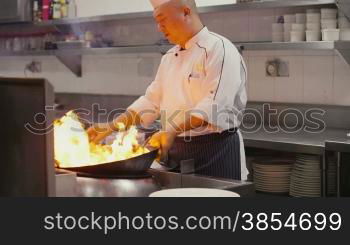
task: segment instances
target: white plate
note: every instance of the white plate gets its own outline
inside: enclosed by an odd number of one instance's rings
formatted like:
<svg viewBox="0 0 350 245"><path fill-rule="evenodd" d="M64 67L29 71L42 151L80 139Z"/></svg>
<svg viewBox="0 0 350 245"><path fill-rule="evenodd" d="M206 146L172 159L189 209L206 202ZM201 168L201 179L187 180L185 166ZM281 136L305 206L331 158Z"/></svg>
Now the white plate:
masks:
<svg viewBox="0 0 350 245"><path fill-rule="evenodd" d="M277 175L279 176L273 175L266 175L254 174L254 176L253 174L254 178L258 178L271 179L289 179L291 175L290 174L286 175Z"/></svg>
<svg viewBox="0 0 350 245"><path fill-rule="evenodd" d="M290 186L291 187L303 190L320 190L321 188L319 186L315 185L306 185L295 183L291 183Z"/></svg>
<svg viewBox="0 0 350 245"><path fill-rule="evenodd" d="M319 180L315 181L311 181L299 179L293 178L292 180L291 178L291 183L295 183L305 185L320 185L321 181Z"/></svg>
<svg viewBox="0 0 350 245"><path fill-rule="evenodd" d="M181 188L177 189L171 189L158 191L150 194L149 196L152 197L240 197L240 195L236 193L230 191L215 189L195 188Z"/></svg>
<svg viewBox="0 0 350 245"><path fill-rule="evenodd" d="M273 184L259 183L255 183L255 186L259 186L272 187L280 187L284 186L282 187L290 186L290 183L279 183Z"/></svg>
<svg viewBox="0 0 350 245"><path fill-rule="evenodd" d="M289 190L287 189L282 189L284 190L278 189L274 190L268 189L255 189L258 191L270 193L289 193Z"/></svg>
<svg viewBox="0 0 350 245"><path fill-rule="evenodd" d="M268 182L256 181L254 182L256 185L260 185L273 186L280 186L284 185L286 186L290 184L289 180L287 183L287 181L283 182Z"/></svg>
<svg viewBox="0 0 350 245"><path fill-rule="evenodd" d="M273 181L269 182L267 181L255 180L254 183L261 185L286 185L290 184L290 181Z"/></svg>
<svg viewBox="0 0 350 245"><path fill-rule="evenodd" d="M301 193L320 193L320 188L312 188L302 187L291 184L290 190L291 189L295 191L297 191Z"/></svg>
<svg viewBox="0 0 350 245"><path fill-rule="evenodd" d="M253 164L253 166L257 168L268 169L287 169L292 168L293 165L292 164L280 165L269 165L257 164Z"/></svg>
<svg viewBox="0 0 350 245"><path fill-rule="evenodd" d="M290 176L295 177L293 176L305 179L320 179L321 177L320 175L314 174L297 173L296 173L294 173Z"/></svg>
<svg viewBox="0 0 350 245"><path fill-rule="evenodd" d="M307 196L305 195L314 196L320 196L321 194L321 192L309 191L310 192L306 191L298 191L292 190L289 192L293 195L303 195Z"/></svg>

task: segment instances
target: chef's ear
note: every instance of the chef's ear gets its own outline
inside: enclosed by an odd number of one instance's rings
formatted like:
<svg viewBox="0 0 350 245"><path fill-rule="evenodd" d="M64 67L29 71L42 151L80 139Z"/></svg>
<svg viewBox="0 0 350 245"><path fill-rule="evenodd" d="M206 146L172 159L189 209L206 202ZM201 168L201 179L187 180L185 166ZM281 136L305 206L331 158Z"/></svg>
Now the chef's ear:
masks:
<svg viewBox="0 0 350 245"><path fill-rule="evenodd" d="M189 16L190 15L192 11L190 7L186 6L185 6L183 10L184 14L184 16Z"/></svg>

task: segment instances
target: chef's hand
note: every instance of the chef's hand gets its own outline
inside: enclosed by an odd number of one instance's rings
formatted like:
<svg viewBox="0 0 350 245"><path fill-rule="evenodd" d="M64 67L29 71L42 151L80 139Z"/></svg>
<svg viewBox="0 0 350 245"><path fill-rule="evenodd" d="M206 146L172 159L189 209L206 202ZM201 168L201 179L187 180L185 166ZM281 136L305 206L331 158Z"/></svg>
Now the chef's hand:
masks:
<svg viewBox="0 0 350 245"><path fill-rule="evenodd" d="M97 144L99 143L107 137L114 132L109 123L99 123L101 124L96 124L90 127L87 131L89 139L89 141L94 143Z"/></svg>
<svg viewBox="0 0 350 245"><path fill-rule="evenodd" d="M160 161L163 162L167 162L168 157L168 153L174 142L177 135L175 132L160 131L160 132L155 133L151 138L149 142L149 143L152 147L159 148L160 150Z"/></svg>

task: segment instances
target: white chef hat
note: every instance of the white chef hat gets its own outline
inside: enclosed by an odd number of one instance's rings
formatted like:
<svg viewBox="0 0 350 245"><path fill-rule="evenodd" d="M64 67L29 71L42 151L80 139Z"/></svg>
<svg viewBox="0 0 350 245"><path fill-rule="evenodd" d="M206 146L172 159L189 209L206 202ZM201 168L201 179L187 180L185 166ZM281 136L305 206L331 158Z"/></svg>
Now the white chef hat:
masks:
<svg viewBox="0 0 350 245"><path fill-rule="evenodd" d="M153 8L156 8L165 3L171 1L169 0L150 0L151 4L152 4Z"/></svg>

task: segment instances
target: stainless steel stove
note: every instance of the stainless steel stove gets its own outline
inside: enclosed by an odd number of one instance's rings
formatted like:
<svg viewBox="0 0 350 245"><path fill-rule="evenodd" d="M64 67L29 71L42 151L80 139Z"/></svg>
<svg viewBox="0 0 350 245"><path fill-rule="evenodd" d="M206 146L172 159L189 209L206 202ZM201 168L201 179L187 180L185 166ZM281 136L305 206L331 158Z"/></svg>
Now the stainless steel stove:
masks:
<svg viewBox="0 0 350 245"><path fill-rule="evenodd" d="M181 188L212 188L232 191L237 193L244 197L253 197L255 194L255 188L253 183L244 181L229 180L225 179L220 179L204 176L189 174L184 174L154 169L149 169L148 175L142 176L123 178L115 178L99 176L97 177L79 177L73 173L60 173L56 175L56 188L57 196L82 197L147 197L153 192L164 189Z"/></svg>

